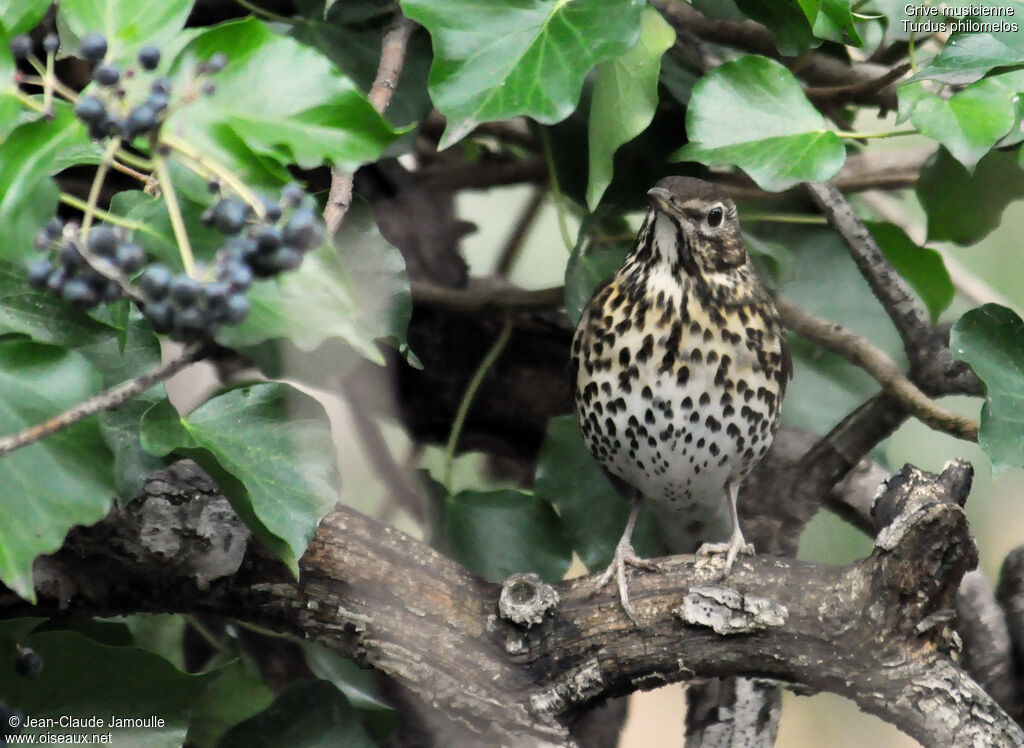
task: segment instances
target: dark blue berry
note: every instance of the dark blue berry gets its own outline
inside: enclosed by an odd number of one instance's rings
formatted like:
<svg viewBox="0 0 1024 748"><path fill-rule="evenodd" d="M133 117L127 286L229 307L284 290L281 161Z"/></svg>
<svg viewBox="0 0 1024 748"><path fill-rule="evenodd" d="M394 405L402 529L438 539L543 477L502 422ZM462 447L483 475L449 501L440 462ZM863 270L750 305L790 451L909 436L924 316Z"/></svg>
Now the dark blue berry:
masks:
<svg viewBox="0 0 1024 748"><path fill-rule="evenodd" d="M225 322L232 324L236 324L242 321L248 314L250 310L250 305L248 300L243 294L235 293L228 297L223 317Z"/></svg>
<svg viewBox="0 0 1024 748"><path fill-rule="evenodd" d="M56 53L59 47L59 39L57 35L49 32L44 38L42 44L44 50L49 54Z"/></svg>
<svg viewBox="0 0 1024 748"><path fill-rule="evenodd" d="M121 298L123 294L121 286L115 281L101 277L101 281L94 283L98 291L101 301L109 303L117 300Z"/></svg>
<svg viewBox="0 0 1024 748"><path fill-rule="evenodd" d="M272 223L277 222L282 216L282 209L279 203L271 198L264 195L259 198L263 204L265 213L265 220Z"/></svg>
<svg viewBox="0 0 1024 748"><path fill-rule="evenodd" d="M151 264L142 274L139 281L140 287L146 296L148 301L153 302L165 298L169 290L172 278L170 271L164 266L160 264Z"/></svg>
<svg viewBox="0 0 1024 748"><path fill-rule="evenodd" d="M303 257L302 251L290 246L285 245L274 251L268 258L272 267L276 267L280 271L286 271L296 269L301 265Z"/></svg>
<svg viewBox="0 0 1024 748"><path fill-rule="evenodd" d="M198 281L184 274L180 274L171 281L170 288L170 297L173 304L180 309L185 309L194 307L199 298L201 287Z"/></svg>
<svg viewBox="0 0 1024 748"><path fill-rule="evenodd" d="M286 244L300 250L305 251L318 247L323 241L325 233L324 228L318 217L309 209L300 209L295 211L286 223L282 233L282 238Z"/></svg>
<svg viewBox="0 0 1024 748"><path fill-rule="evenodd" d="M93 72L93 78L100 86L114 86L120 79L120 71L116 66L108 64L99 64Z"/></svg>
<svg viewBox="0 0 1024 748"><path fill-rule="evenodd" d="M46 258L35 260L28 268L28 279L31 286L37 289L42 289L46 287L48 279L54 268L53 264Z"/></svg>
<svg viewBox="0 0 1024 748"><path fill-rule="evenodd" d="M119 242L117 236L113 230L104 225L98 225L91 228L89 232L87 243L89 251L96 255L107 257L113 257L117 250Z"/></svg>
<svg viewBox="0 0 1024 748"><path fill-rule="evenodd" d="M172 90L172 83L170 79L165 77L161 77L151 83L151 92L158 95L169 96Z"/></svg>
<svg viewBox="0 0 1024 748"><path fill-rule="evenodd" d="M253 274L251 269L248 265L241 261L232 259L220 267L218 274L218 278L229 285L231 289L236 291L240 290L244 291L250 287L253 281Z"/></svg>
<svg viewBox="0 0 1024 748"><path fill-rule="evenodd" d="M282 190L282 203L291 207L297 207L301 202L305 194L303 190L298 185L292 184L288 184Z"/></svg>
<svg viewBox="0 0 1024 748"><path fill-rule="evenodd" d="M46 288L52 293L59 296L63 287L69 276L68 272L64 268L56 267L50 274L47 280Z"/></svg>
<svg viewBox="0 0 1024 748"><path fill-rule="evenodd" d="M225 308L227 300L231 293L232 289L226 282L218 281L206 285L203 289L204 302L208 311L216 318L220 315Z"/></svg>
<svg viewBox="0 0 1024 748"><path fill-rule="evenodd" d="M144 104L153 110L157 114L161 113L167 109L169 104L169 97L167 94L153 93L147 97Z"/></svg>
<svg viewBox="0 0 1024 748"><path fill-rule="evenodd" d="M13 37L10 41L10 49L14 59L19 61L27 58L32 53L34 45L32 39L27 35L21 34Z"/></svg>
<svg viewBox="0 0 1024 748"><path fill-rule="evenodd" d="M216 52L206 63L205 68L208 73L214 74L219 72L224 69L228 61L228 58L226 54L222 52Z"/></svg>
<svg viewBox="0 0 1024 748"><path fill-rule="evenodd" d="M251 237L255 243L257 253L263 255L268 255L282 245L282 233L276 226L263 226L252 233Z"/></svg>
<svg viewBox="0 0 1024 748"><path fill-rule="evenodd" d="M218 230L225 234L234 234L242 229L249 214L249 206L234 198L226 198L221 200L214 206L212 216L212 223Z"/></svg>
<svg viewBox="0 0 1024 748"><path fill-rule="evenodd" d="M79 268L83 263L82 258L77 248L72 240L68 240L62 243L58 251L59 258L65 269L72 270Z"/></svg>
<svg viewBox="0 0 1024 748"><path fill-rule="evenodd" d="M125 121L124 130L125 137L130 139L139 134L143 134L155 128L157 121L157 112L147 104L143 103L132 110Z"/></svg>
<svg viewBox="0 0 1024 748"><path fill-rule="evenodd" d="M107 50L107 42L105 38L101 33L95 32L88 34L82 38L80 46L81 56L87 60L96 61L102 60L106 54Z"/></svg>
<svg viewBox="0 0 1024 748"><path fill-rule="evenodd" d="M146 70L154 70L159 64L161 56L160 50L154 46L148 45L142 47L139 51L138 56L138 60L141 67Z"/></svg>
<svg viewBox="0 0 1024 748"><path fill-rule="evenodd" d="M77 116L84 122L88 124L99 121L106 113L106 109L104 104L99 98L92 96L83 96L77 102L74 110Z"/></svg>
<svg viewBox="0 0 1024 748"><path fill-rule="evenodd" d="M197 333L203 330L208 321L204 312L197 307L193 306L184 309L180 308L175 312L174 317L173 326L176 332L180 331L184 333Z"/></svg>
<svg viewBox="0 0 1024 748"><path fill-rule="evenodd" d="M145 316L150 322L155 332L162 334L170 332L173 326L174 316L173 310L169 303L165 301L151 301L146 303L144 311Z"/></svg>
<svg viewBox="0 0 1024 748"><path fill-rule="evenodd" d="M23 647L19 652L15 664L15 669L18 674L27 678L33 678L39 675L43 668L43 658L31 648Z"/></svg>
<svg viewBox="0 0 1024 748"><path fill-rule="evenodd" d="M114 262L125 274L133 274L141 269L145 263L146 259L146 254L137 244L131 243L125 243L117 248Z"/></svg>
<svg viewBox="0 0 1024 748"><path fill-rule="evenodd" d="M64 221L57 217L55 217L50 219L44 227L43 231L49 234L55 238L58 238L62 234L64 226Z"/></svg>
<svg viewBox="0 0 1024 748"><path fill-rule="evenodd" d="M99 295L93 286L85 280L81 278L71 278L64 285L61 294L65 301L82 308L90 308L95 306L99 300Z"/></svg>

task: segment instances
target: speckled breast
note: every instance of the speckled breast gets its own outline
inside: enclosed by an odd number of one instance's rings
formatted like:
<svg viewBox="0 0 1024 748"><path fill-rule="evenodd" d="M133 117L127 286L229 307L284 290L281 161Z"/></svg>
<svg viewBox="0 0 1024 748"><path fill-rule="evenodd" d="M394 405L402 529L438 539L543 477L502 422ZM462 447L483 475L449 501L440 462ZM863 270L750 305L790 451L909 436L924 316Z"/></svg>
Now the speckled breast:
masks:
<svg viewBox="0 0 1024 748"><path fill-rule="evenodd" d="M777 319L766 316L759 306L707 307L677 284L678 293L648 294L633 302L615 279L596 294L577 329L572 349L577 419L590 453L609 471L631 485L660 509L672 509L692 515L694 522L721 510L727 480L741 480L766 452L777 429L784 350Z"/></svg>

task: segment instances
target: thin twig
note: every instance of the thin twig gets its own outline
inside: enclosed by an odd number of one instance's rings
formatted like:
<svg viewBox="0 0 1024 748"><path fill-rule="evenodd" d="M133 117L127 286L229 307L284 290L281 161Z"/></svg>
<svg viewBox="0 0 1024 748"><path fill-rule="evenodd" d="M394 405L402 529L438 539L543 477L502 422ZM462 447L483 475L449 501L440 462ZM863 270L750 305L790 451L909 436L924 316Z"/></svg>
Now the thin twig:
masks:
<svg viewBox="0 0 1024 748"><path fill-rule="evenodd" d="M443 484L450 494L451 488L452 471L455 452L471 405L486 375L501 354L509 340L514 327L514 319L510 313L506 313L505 319L502 329L491 348L488 350L467 386L455 416L445 450Z"/></svg>
<svg viewBox="0 0 1024 748"><path fill-rule="evenodd" d="M187 230L185 226L180 207L165 157L157 153L154 157L155 167L161 190L167 206L167 210L179 250L186 275L193 276L195 269L195 263Z"/></svg>
<svg viewBox="0 0 1024 748"><path fill-rule="evenodd" d="M415 23L403 15L399 11L394 22L384 36L380 60L376 76L368 95L369 100L379 114L383 114L389 106L403 69L408 45ZM324 212L324 219L330 236L336 234L352 202L353 174L344 174L332 168L330 189Z"/></svg>
<svg viewBox="0 0 1024 748"><path fill-rule="evenodd" d="M911 372L914 377L943 354L952 362L948 349L932 328L926 312L917 302L908 284L890 264L876 241L848 201L832 183L807 183L807 188L812 199L844 240L856 265L896 327L911 364Z"/></svg>
<svg viewBox="0 0 1024 748"><path fill-rule="evenodd" d="M883 351L866 338L850 331L835 323L819 318L786 299L778 296L776 304L784 324L798 335L840 355L869 374L912 415L934 429L971 441L977 441L979 425L976 420L957 415L943 408L925 394L906 377L894 361Z"/></svg>
<svg viewBox="0 0 1024 748"><path fill-rule="evenodd" d="M826 100L831 101L846 101L859 95L874 93L893 83L903 76L910 68L909 64L903 64L895 67L877 78L842 85L830 86L806 87L803 92L811 100L818 101Z"/></svg>
<svg viewBox="0 0 1024 748"><path fill-rule="evenodd" d="M20 448L40 440L102 411L115 409L124 403L155 385L166 380L203 357L206 347L202 344L193 344L184 350L180 356L160 364L141 376L121 383L78 404L40 424L34 425L14 434L0 438L0 457Z"/></svg>
<svg viewBox="0 0 1024 748"><path fill-rule="evenodd" d="M546 199L547 193L546 189L539 187L534 189L527 203L522 209L502 250L495 268L495 275L502 277L507 276L517 259L522 248L526 237Z"/></svg>
<svg viewBox="0 0 1024 748"><path fill-rule="evenodd" d="M537 290L528 290L515 287L481 288L458 289L439 286L426 282L413 280L410 285L413 302L465 311L480 311L488 309L520 310L557 308L564 303L565 287L554 287Z"/></svg>

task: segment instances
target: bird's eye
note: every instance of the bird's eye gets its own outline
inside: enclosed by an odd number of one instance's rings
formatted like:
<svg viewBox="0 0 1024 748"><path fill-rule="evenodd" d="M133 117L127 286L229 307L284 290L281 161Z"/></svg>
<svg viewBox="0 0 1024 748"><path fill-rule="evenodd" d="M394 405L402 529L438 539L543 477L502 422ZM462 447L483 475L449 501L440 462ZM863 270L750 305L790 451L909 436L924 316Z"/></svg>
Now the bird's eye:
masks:
<svg viewBox="0 0 1024 748"><path fill-rule="evenodd" d="M710 210L707 216L707 224L714 229L721 225L724 216L724 212L722 206L716 206Z"/></svg>

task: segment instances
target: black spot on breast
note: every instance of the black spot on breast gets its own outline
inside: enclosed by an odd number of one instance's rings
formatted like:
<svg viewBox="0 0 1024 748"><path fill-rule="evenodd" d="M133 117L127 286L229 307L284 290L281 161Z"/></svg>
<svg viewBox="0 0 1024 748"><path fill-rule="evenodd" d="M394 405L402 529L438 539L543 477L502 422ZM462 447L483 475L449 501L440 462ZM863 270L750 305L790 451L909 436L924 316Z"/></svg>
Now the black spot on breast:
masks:
<svg viewBox="0 0 1024 748"><path fill-rule="evenodd" d="M623 367L627 367L630 363L631 355L630 351L628 347L624 347L620 349L618 359L619 365Z"/></svg>
<svg viewBox="0 0 1024 748"><path fill-rule="evenodd" d="M641 348L636 355L636 360L640 363L645 363L652 355L654 342L653 335L647 334L643 339Z"/></svg>
<svg viewBox="0 0 1024 748"><path fill-rule="evenodd" d="M692 408L693 406L692 398L690 396L686 396L681 402L680 405L682 408L688 410Z"/></svg>
<svg viewBox="0 0 1024 748"><path fill-rule="evenodd" d="M700 395L699 402L700 406L708 406L711 400L710 396L708 392L705 392Z"/></svg>

